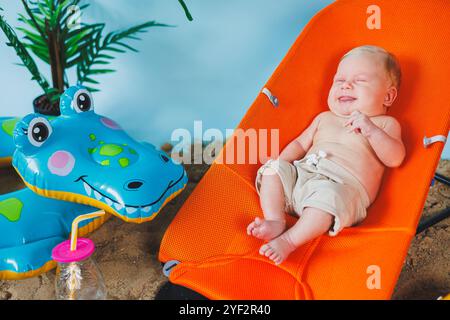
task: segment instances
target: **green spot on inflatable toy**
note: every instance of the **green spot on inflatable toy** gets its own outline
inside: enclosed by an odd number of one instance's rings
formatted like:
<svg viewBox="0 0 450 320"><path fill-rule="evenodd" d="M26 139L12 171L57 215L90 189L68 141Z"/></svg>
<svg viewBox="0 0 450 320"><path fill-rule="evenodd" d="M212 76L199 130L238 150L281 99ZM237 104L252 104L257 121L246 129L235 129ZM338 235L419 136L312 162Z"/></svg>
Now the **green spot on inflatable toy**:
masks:
<svg viewBox="0 0 450 320"><path fill-rule="evenodd" d="M129 164L129 159L127 158L121 158L120 160L119 158L119 163L121 166L122 167L127 167Z"/></svg>
<svg viewBox="0 0 450 320"><path fill-rule="evenodd" d="M22 213L23 204L19 199L15 198L10 198L0 202L0 215L2 215L8 219L9 221L14 222L18 221L20 219L21 211Z"/></svg>
<svg viewBox="0 0 450 320"><path fill-rule="evenodd" d="M121 153L123 150L120 146L113 144L104 144L100 149L100 155L104 156L108 156L113 157Z"/></svg>
<svg viewBox="0 0 450 320"><path fill-rule="evenodd" d="M2 123L2 130L7 134L12 137L15 126L19 119L13 118L14 119L6 120Z"/></svg>

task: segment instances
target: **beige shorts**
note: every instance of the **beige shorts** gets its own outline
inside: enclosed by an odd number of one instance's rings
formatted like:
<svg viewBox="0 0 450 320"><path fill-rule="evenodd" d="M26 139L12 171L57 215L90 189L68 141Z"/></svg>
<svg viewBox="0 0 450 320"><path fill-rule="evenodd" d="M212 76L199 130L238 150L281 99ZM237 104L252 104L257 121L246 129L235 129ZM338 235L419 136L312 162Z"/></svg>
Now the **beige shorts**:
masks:
<svg viewBox="0 0 450 320"><path fill-rule="evenodd" d="M370 204L369 197L365 189L358 179L341 166L326 158L316 157L313 162L309 161L310 157L306 157L301 160L296 161L292 164L280 159L274 160L270 160L259 169L256 178L256 189L259 195L261 183L262 175L271 174L276 174L280 177L284 191L286 203L285 209L287 213L300 216L305 207L311 207L323 210L334 216L334 222L328 234L335 237L344 227L349 227L359 223L366 218L366 210ZM273 170L266 170L269 168Z"/></svg>

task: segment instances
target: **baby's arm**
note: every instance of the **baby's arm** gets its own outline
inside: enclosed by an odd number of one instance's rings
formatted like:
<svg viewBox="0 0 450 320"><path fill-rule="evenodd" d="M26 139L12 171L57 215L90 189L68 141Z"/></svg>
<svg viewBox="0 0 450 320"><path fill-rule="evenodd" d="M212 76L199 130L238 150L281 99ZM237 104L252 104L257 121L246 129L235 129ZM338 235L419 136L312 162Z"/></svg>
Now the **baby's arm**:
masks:
<svg viewBox="0 0 450 320"><path fill-rule="evenodd" d="M320 120L320 113L314 119L310 125L295 139L288 144L282 151L279 157L281 159L290 162L303 158L312 145L314 135L318 127Z"/></svg>
<svg viewBox="0 0 450 320"><path fill-rule="evenodd" d="M401 128L399 123L395 119L391 118L387 123L384 130L376 126L372 132L366 137L380 160L388 167L396 167L400 166L403 161L405 157L405 148L403 143L401 139Z"/></svg>
<svg viewBox="0 0 450 320"><path fill-rule="evenodd" d="M388 118L384 130L376 125L365 115L359 112L354 112L351 118L346 122L345 126L351 125L351 131L356 131L362 134L368 141L378 157L383 164L388 167L396 167L400 166L404 159L405 155L405 148L401 138L401 125L392 117Z"/></svg>

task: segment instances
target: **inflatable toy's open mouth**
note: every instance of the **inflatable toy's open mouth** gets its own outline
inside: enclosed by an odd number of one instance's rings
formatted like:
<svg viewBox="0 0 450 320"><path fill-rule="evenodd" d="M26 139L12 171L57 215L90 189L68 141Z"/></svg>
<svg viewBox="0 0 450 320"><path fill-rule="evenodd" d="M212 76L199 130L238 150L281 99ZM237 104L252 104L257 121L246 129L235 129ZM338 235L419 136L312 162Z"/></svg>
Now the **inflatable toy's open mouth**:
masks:
<svg viewBox="0 0 450 320"><path fill-rule="evenodd" d="M175 181L171 180L166 188L156 200L152 202L147 204L139 205L126 204L120 201L118 201L106 195L91 185L86 179L89 176L83 175L78 178L73 182L81 182L88 197L93 197L97 200L106 203L109 207L114 208L118 211L126 211L127 214L131 214L139 210L143 211L144 213L148 213L152 210L152 206L159 203L162 198L168 193L170 189L177 185L183 178L185 175L184 170L180 177Z"/></svg>

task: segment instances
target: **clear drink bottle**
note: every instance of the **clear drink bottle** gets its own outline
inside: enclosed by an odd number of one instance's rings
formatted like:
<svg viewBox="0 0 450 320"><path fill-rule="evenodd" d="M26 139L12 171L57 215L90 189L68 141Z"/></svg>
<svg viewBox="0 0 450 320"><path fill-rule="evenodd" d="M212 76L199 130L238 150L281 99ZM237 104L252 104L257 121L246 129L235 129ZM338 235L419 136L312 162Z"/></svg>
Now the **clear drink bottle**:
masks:
<svg viewBox="0 0 450 320"><path fill-rule="evenodd" d="M84 238L78 238L76 241L76 246L75 250L71 250L71 241L69 240L63 242L55 247L52 252L52 258L58 263L57 267L55 284L56 300L102 300L107 298L107 293L102 274L91 256L95 250L95 246L92 240Z"/></svg>

